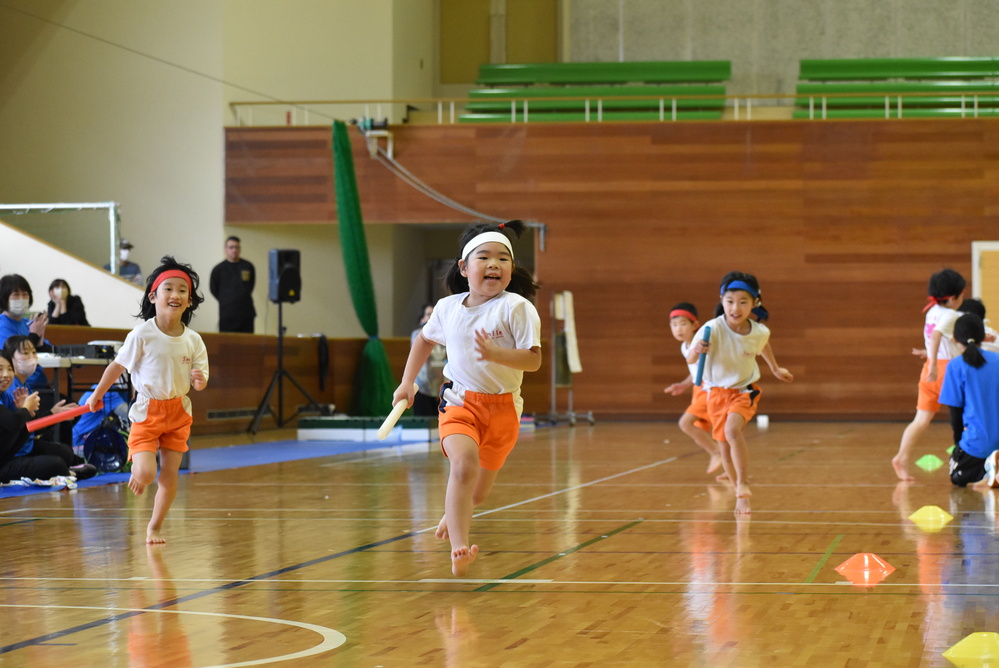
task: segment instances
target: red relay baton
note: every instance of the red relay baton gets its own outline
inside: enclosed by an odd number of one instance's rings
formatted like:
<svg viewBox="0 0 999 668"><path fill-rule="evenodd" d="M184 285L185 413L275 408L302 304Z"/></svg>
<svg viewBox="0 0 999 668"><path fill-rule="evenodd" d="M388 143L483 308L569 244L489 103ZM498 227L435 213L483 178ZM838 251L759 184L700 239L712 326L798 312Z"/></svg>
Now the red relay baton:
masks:
<svg viewBox="0 0 999 668"><path fill-rule="evenodd" d="M72 419L86 413L90 412L89 406L85 404L74 408L30 421L26 422L26 427L29 432L35 432L57 423ZM99 409L103 408L103 401L99 401L97 407Z"/></svg>

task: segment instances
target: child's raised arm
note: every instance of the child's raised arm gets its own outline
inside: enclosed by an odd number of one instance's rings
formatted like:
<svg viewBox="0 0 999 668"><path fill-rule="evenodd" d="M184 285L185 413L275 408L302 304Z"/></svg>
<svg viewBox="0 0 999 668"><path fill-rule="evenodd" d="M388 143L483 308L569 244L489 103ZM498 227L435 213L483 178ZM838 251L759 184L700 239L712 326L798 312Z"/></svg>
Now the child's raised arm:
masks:
<svg viewBox="0 0 999 668"><path fill-rule="evenodd" d="M114 361L110 361L98 384L87 401L87 405L92 413L99 410L98 404L111 386L116 383L122 374L126 371L125 367Z"/></svg>

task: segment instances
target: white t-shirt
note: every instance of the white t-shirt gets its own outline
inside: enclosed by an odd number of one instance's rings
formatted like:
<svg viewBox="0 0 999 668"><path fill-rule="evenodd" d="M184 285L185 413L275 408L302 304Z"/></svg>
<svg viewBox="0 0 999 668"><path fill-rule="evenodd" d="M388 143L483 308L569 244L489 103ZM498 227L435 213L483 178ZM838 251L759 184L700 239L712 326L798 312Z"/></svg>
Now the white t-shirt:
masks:
<svg viewBox="0 0 999 668"><path fill-rule="evenodd" d="M682 357L685 359L697 340L695 337L690 344L682 341L680 347ZM697 373L698 363L696 362L692 364L687 364L692 381L696 381L697 377Z"/></svg>
<svg viewBox="0 0 999 668"><path fill-rule="evenodd" d="M523 409L523 401L520 395L523 371L479 359L474 347L473 331L485 329L494 343L501 347L516 349L529 349L541 345L541 322L534 305L524 297L510 292L504 292L485 303L471 308L462 305L469 293L448 296L438 302L429 320L421 331L426 340L446 346L447 362L443 374L454 386L444 391L443 398L449 403L462 406L465 390L487 394L512 394L519 416Z"/></svg>
<svg viewBox="0 0 999 668"><path fill-rule="evenodd" d="M191 402L187 395L191 387L190 373L193 368L201 369L207 382L209 373L208 356L203 340L198 333L185 326L183 334L175 337L164 334L156 325L155 319L151 318L133 329L127 336L115 359L117 363L125 367L131 375L131 381L137 393L136 401L128 413L131 421L142 422L145 418L149 399L165 400L182 397L185 410L192 415Z"/></svg>
<svg viewBox="0 0 999 668"><path fill-rule="evenodd" d="M764 325L750 320L751 329L748 334L743 335L730 330L723 315L708 322L696 333L694 341L702 340L705 327L710 326L711 331L702 387L706 389L713 387L736 389L745 389L760 378L760 372L756 358L765 348L770 336L770 330Z"/></svg>
<svg viewBox="0 0 999 668"><path fill-rule="evenodd" d="M925 349L929 352L931 336L935 329L940 329L942 336L938 350L937 360L949 360L959 355L953 340L953 329L957 319L963 314L959 311L934 304L926 313L924 332L924 341Z"/></svg>

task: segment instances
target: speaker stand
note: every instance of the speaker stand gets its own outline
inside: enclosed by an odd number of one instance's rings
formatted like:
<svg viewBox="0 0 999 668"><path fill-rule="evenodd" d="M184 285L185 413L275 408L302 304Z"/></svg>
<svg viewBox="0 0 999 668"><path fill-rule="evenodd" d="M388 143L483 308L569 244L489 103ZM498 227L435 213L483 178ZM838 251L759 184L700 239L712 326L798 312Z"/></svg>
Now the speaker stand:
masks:
<svg viewBox="0 0 999 668"><path fill-rule="evenodd" d="M269 413L274 416L277 427L283 427L286 422L283 417L283 379L287 378L308 401L306 408L313 409L323 415L327 415L327 408L320 405L284 367L283 362L283 343L285 331L283 324L283 302L278 301L278 332L277 355L277 368L266 391L248 428L249 432L255 434L259 430L260 424L264 416ZM278 409L276 413L271 409L270 400L276 388L277 392L277 405ZM300 411L296 411L290 419L296 417Z"/></svg>

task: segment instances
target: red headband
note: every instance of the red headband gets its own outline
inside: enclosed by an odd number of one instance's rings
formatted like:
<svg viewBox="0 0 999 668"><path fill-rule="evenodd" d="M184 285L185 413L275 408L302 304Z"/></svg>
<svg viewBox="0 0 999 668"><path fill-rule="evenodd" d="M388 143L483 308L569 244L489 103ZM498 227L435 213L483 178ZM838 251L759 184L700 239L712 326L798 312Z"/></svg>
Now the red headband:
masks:
<svg viewBox="0 0 999 668"><path fill-rule="evenodd" d="M698 317L689 311L684 309L675 309L670 312L670 320L674 317L684 317L688 318L692 322L698 322Z"/></svg>
<svg viewBox="0 0 999 668"><path fill-rule="evenodd" d="M193 291L193 287L191 278L189 274L182 270L172 269L163 272L153 281L150 292L155 292L159 285L165 280L171 278L183 278L187 283L189 291Z"/></svg>
<svg viewBox="0 0 999 668"><path fill-rule="evenodd" d="M931 308L936 305L941 304L952 298L949 296L943 297L939 297L927 296L928 303L922 310L923 314Z"/></svg>

